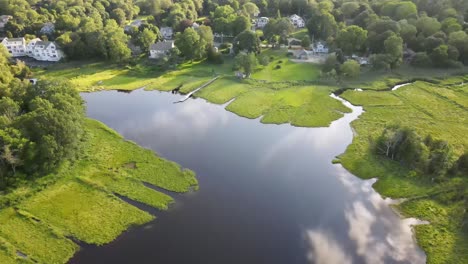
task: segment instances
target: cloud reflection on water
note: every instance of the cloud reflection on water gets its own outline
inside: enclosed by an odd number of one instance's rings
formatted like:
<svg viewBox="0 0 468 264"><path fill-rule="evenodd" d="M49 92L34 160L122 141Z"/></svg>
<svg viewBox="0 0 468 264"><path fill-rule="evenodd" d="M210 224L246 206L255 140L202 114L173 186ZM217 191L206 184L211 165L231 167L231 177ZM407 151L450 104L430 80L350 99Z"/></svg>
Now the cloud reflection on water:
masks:
<svg viewBox="0 0 468 264"><path fill-rule="evenodd" d="M129 120L128 124L126 124L124 134L130 133L139 135L137 137L152 136L154 135L147 135L156 131L171 131L171 133L167 134L162 133L154 136L169 136L177 142L181 143L192 140L195 138L203 138L207 131L215 126L225 126L229 121L230 117L228 112L219 110L217 106L199 102L193 101L191 102L178 104L163 110L156 111L152 113L148 124L139 124L140 120ZM187 137L187 131L190 131L190 137Z"/></svg>
<svg viewBox="0 0 468 264"><path fill-rule="evenodd" d="M389 260L414 264L425 263L426 257L417 246L414 240L411 226L425 223L413 218L405 219L401 220L389 207L391 200L382 198L372 187L376 180L375 179L363 181L354 177L341 166L336 166L338 177L346 188L355 196L355 199L350 201L344 212L346 220L349 226L348 235L350 239L354 242L357 249L357 255L361 256L367 264L382 264ZM314 263L323 263L320 256L315 250L320 247L320 241L316 238L310 239L312 255L311 261ZM341 256L344 254L338 245L330 248L334 250L337 256ZM378 232L385 234L385 239L379 238ZM319 231L310 230L306 232L315 234Z"/></svg>

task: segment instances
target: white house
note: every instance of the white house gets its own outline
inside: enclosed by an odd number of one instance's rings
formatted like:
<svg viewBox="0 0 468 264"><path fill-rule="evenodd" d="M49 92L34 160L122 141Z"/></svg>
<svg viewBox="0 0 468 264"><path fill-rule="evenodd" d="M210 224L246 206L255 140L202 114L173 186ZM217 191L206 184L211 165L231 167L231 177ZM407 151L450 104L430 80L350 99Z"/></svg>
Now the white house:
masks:
<svg viewBox="0 0 468 264"><path fill-rule="evenodd" d="M157 59L162 58L167 55L169 54L170 50L174 48L174 41L161 41L151 45L150 50L150 54L149 58L153 59Z"/></svg>
<svg viewBox="0 0 468 264"><path fill-rule="evenodd" d="M25 56L26 54L26 42L24 38L14 38L8 39L10 38L4 38L2 41L2 45L4 45L5 46L12 57L16 57Z"/></svg>
<svg viewBox="0 0 468 264"><path fill-rule="evenodd" d="M257 28L261 28L265 27L268 23L269 22L269 18L267 17L260 17L255 20L255 24Z"/></svg>
<svg viewBox="0 0 468 264"><path fill-rule="evenodd" d="M8 21L14 17L7 15L1 15L0 18L0 30L3 30L5 26L8 22Z"/></svg>
<svg viewBox="0 0 468 264"><path fill-rule="evenodd" d="M289 19L294 26L294 27L299 28L304 28L305 26L305 22L303 18L295 14L289 17Z"/></svg>
<svg viewBox="0 0 468 264"><path fill-rule="evenodd" d="M195 21L192 25L192 28L196 29L200 27L201 26L197 23Z"/></svg>
<svg viewBox="0 0 468 264"><path fill-rule="evenodd" d="M11 55L13 57L28 56L40 61L58 61L64 57L63 52L56 46L55 42L43 41L37 38L30 41L26 44L25 38L14 38L10 39L6 38L0 43L5 46Z"/></svg>
<svg viewBox="0 0 468 264"><path fill-rule="evenodd" d="M173 35L173 29L170 27L161 27L160 32L162 35L164 39L168 40L172 39Z"/></svg>
<svg viewBox="0 0 468 264"><path fill-rule="evenodd" d="M38 41L42 41L40 40L42 39L37 38L30 40L26 45L26 53L27 53L26 55L31 57L33 56L33 52L35 47L35 45Z"/></svg>
<svg viewBox="0 0 468 264"><path fill-rule="evenodd" d="M43 41L36 41L32 52L32 57L37 60L42 61L58 61L64 57L64 53L59 49L55 42Z"/></svg>
<svg viewBox="0 0 468 264"><path fill-rule="evenodd" d="M326 44L322 43L323 42L319 42L315 44L313 48L314 53L318 53L327 54L329 53L329 49Z"/></svg>

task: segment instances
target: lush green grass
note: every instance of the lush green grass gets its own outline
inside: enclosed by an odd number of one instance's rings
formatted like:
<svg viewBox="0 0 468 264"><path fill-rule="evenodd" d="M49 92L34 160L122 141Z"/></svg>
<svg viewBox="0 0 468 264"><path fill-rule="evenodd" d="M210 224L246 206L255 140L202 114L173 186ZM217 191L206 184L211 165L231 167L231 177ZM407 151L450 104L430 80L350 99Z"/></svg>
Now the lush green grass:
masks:
<svg viewBox="0 0 468 264"><path fill-rule="evenodd" d="M262 55L275 58L266 66L259 66L256 70L252 75L252 78L257 79L273 82L296 81L314 81L318 79L320 72L320 68L318 65L309 63L296 63L289 60L286 49L276 50L269 49L263 52L262 51ZM282 68L276 69L278 65Z"/></svg>
<svg viewBox="0 0 468 264"><path fill-rule="evenodd" d="M243 117L252 118L257 118L262 116L261 122L278 124L285 123L290 123L296 126L314 127L327 126L333 121L343 116L342 112L349 112L350 110L339 102L329 96L330 92L329 88L325 87L311 86L295 86L279 89L253 88L239 96L230 104L225 108Z"/></svg>
<svg viewBox="0 0 468 264"><path fill-rule="evenodd" d="M21 252L29 256L30 259L43 263L58 263L63 262L64 259L69 259L78 248L73 242L66 238L61 234L41 222L20 214L13 209L9 208L0 212L0 236L7 240L13 245L21 250Z"/></svg>
<svg viewBox="0 0 468 264"><path fill-rule="evenodd" d="M370 149L373 139L380 135L385 126L391 124L398 124L413 128L422 136L430 135L438 139L445 140L454 148L454 153L458 156L468 149L468 107L468 86L433 84L425 82L417 82L394 91L386 91L382 92L368 91L360 92L348 90L341 96L354 104L364 105L365 111L359 119L353 122L352 126L356 131L356 135L352 143L340 158L343 165L354 174L364 178L378 177L379 181L373 186L383 195L397 198L404 197L420 197L403 203L399 208L406 216L416 217L430 221L430 225L417 226L416 231L418 242L428 255L428 263L466 263L468 252L468 237L460 229L461 218L464 211L464 206L462 202L446 204L440 202L439 196L447 194L432 195L435 193L447 191L453 188L454 183L460 180L456 178L443 183L433 183L429 177L419 175L392 161L375 156ZM451 82L445 80L444 84Z"/></svg>
<svg viewBox="0 0 468 264"><path fill-rule="evenodd" d="M415 68L407 65L404 65L397 69L392 71L375 71L368 67L362 69L362 73L358 79L344 79L341 86L346 87L360 88L366 90L387 90L401 83L411 82L415 80L445 80L449 77L450 82L460 82L464 78L456 77L452 77L450 76L466 74L468 67L457 69L424 68ZM468 77L464 77L467 81Z"/></svg>
<svg viewBox="0 0 468 264"><path fill-rule="evenodd" d="M68 238L71 237L92 244L102 244L110 242L130 226L146 223L155 217L119 199L115 193L160 209L164 209L174 200L167 195L146 187L143 181L162 188L178 192L185 192L198 185L193 172L181 169L177 164L160 158L151 151L140 147L132 142L125 141L120 135L96 121L87 120L87 135L84 157L74 164L65 164L55 173L23 186L6 195L1 195L3 207L0 211L0 263L15 263L18 259L22 261L36 261L40 263L65 263L79 247ZM24 253L28 258L24 260L15 255L17 251Z"/></svg>
<svg viewBox="0 0 468 264"><path fill-rule="evenodd" d="M67 235L92 244L102 244L110 242L131 225L142 224L154 219L151 215L122 201L116 197L109 193L103 192L95 188L76 182L60 183L62 182L48 188L22 204L21 208L31 213L43 221L58 228Z"/></svg>

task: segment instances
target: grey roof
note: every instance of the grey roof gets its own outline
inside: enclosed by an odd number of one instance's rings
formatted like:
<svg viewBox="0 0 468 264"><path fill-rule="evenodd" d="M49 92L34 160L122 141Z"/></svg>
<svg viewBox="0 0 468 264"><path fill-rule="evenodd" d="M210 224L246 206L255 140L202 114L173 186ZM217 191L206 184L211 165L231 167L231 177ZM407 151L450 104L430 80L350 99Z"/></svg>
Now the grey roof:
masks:
<svg viewBox="0 0 468 264"><path fill-rule="evenodd" d="M35 45L36 46L44 46L44 50L45 49L50 45L53 43L49 41L37 41Z"/></svg>
<svg viewBox="0 0 468 264"><path fill-rule="evenodd" d="M161 42L158 42L151 45L150 50L156 50L167 51L173 48L173 41L165 41Z"/></svg>
<svg viewBox="0 0 468 264"><path fill-rule="evenodd" d="M24 41L25 41L24 38L7 38L5 39L9 42Z"/></svg>

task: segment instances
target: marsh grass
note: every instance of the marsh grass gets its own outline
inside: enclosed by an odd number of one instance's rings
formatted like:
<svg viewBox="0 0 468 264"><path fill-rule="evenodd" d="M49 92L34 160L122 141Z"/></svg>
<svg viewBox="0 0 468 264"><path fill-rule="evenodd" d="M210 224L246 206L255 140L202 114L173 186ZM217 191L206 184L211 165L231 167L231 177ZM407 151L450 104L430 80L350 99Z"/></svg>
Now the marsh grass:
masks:
<svg viewBox="0 0 468 264"><path fill-rule="evenodd" d="M56 173L49 175L16 189L8 195L2 196L5 207L0 211L0 263L11 263L35 261L41 263L66 263L79 248L70 238L76 239L87 243L100 245L110 242L131 226L140 225L152 220L154 216L131 205L118 198L115 193L163 210L174 200L170 196L146 187L144 181L161 188L177 192L186 192L198 186L193 172L181 169L177 164L160 158L152 152L124 139L114 131L97 121L87 120L86 124L88 134L85 151L82 158L74 164L64 164ZM18 250L27 256L26 260L15 255Z"/></svg>
<svg viewBox="0 0 468 264"><path fill-rule="evenodd" d="M450 178L445 182L436 184L428 177L424 175L419 175L396 162L376 156L371 150L372 142L382 132L386 125L397 124L415 129L420 136L430 135L437 139L446 140L453 148L454 153L458 156L468 149L468 107L468 85L459 86L436 84L420 81L393 91L386 91L382 92L368 91L359 92L348 90L341 96L354 104L363 105L365 112L352 125L356 131L356 135L344 154L340 155L340 160L344 167L362 178L380 178L373 187L382 195L394 198L408 198L410 199L397 207L405 216L418 218L429 221L430 225L422 225L415 227L418 242L427 254L429 263L465 263L468 258L468 238L461 228L462 219L465 208L463 202L443 202L451 199L440 199L441 194L449 195L454 185L460 180L468 184L468 179ZM446 84L451 82L447 79Z"/></svg>

